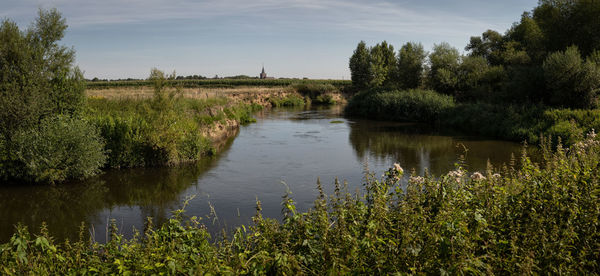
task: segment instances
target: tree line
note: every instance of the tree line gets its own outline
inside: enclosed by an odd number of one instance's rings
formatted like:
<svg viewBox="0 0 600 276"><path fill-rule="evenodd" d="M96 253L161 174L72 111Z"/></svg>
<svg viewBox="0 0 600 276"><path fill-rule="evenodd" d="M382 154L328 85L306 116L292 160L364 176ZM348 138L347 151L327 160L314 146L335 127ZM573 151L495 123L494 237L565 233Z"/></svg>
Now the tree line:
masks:
<svg viewBox="0 0 600 276"><path fill-rule="evenodd" d="M384 41L369 48L364 41L359 42L349 62L353 86L360 90L375 87L399 89L428 88L452 96L459 102L485 102L518 104L531 103L554 107L591 109L598 107L598 93L600 89L600 23L600 2L588 0L577 1L563 0L541 0L533 10L522 14L520 21L516 22L503 34L493 30L487 30L479 36L473 36L465 48L466 54L462 55L459 50L444 42L434 45L431 52L426 52L421 43L407 42L396 52L393 46Z"/></svg>

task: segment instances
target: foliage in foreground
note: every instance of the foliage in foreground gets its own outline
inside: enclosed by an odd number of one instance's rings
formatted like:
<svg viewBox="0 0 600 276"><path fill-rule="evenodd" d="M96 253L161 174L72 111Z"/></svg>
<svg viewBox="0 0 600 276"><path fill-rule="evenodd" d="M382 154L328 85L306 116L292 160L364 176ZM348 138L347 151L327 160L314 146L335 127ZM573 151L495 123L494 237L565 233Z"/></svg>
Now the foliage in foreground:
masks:
<svg viewBox="0 0 600 276"><path fill-rule="evenodd" d="M21 226L8 243L0 245L0 271L6 275L27 274L151 274L155 273L180 274L218 273L225 274L341 274L345 273L380 274L396 272L438 274L529 274L533 273L568 274L594 274L600 270L600 185L600 142L593 132L587 139L566 150L560 146L553 153L546 144L542 148L543 160L540 165L532 163L524 152L518 165L510 164L501 168L488 167L486 172L470 172L458 163L455 170L437 177L412 175L401 181L404 171L398 164L388 170L380 181L368 173L365 178L364 194L351 194L336 180L334 195L326 196L318 182L319 195L312 209L304 213L298 212L289 193L283 197L283 222L262 217L259 203L253 226L240 228L231 236L214 245L196 217L184 221L180 210L169 222L154 230L149 222L144 232L129 240L124 239L113 225L111 239L107 244L89 243L82 235L77 242L54 243L43 226L40 235L33 235Z"/></svg>

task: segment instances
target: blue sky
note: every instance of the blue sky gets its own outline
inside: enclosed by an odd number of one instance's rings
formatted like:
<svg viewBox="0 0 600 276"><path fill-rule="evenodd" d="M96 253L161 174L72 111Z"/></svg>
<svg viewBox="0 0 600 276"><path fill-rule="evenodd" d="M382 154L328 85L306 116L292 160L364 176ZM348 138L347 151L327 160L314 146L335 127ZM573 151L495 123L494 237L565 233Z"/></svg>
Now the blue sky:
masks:
<svg viewBox="0 0 600 276"><path fill-rule="evenodd" d="M206 76L258 75L263 63L268 74L275 77L296 77L349 79L348 60L358 41L363 40L369 45L386 40L398 49L407 41L421 42L428 51L436 43L445 41L462 51L468 42L470 36L477 35L490 28L504 33L525 11L529 11L537 4L537 0L513 0L493 1L457 0L453 1L439 0L356 1L326 0L214 0L204 1L182 0L132 0L128 1L106 0L0 0L0 18L12 19L25 29L36 16L38 8L57 8L67 20L69 27L62 44L74 47L77 53L77 63L88 78L146 78L153 67L180 75L200 74Z"/></svg>

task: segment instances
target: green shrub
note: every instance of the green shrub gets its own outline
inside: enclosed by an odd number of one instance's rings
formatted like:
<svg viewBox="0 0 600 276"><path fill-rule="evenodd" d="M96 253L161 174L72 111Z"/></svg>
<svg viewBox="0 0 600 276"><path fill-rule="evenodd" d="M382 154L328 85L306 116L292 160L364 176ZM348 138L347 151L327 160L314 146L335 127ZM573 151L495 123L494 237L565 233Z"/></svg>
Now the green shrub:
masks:
<svg viewBox="0 0 600 276"><path fill-rule="evenodd" d="M14 158L13 164L20 164L11 169L10 177L33 182L42 182L51 183L63 181L69 179L82 179L96 174L106 161L106 156L104 150L104 142L95 127L84 120L65 116L58 116L41 121L40 127L19 131L13 136L11 152Z"/></svg>
<svg viewBox="0 0 600 276"><path fill-rule="evenodd" d="M290 95L283 97L279 96L275 96L269 97L269 101L273 107L279 107L290 106L288 107L297 106L304 106L305 102L303 98L299 96L291 94Z"/></svg>
<svg viewBox="0 0 600 276"><path fill-rule="evenodd" d="M432 91L415 89L402 91L394 90L370 90L362 92L354 96L349 102L345 110L345 114L373 119L402 121L429 122L433 123L440 119L443 115L449 112L456 106L452 96L442 95Z"/></svg>
<svg viewBox="0 0 600 276"><path fill-rule="evenodd" d="M331 104L335 104L335 100L333 98L332 93L335 93L339 91L335 86L329 83L303 83L294 85L293 88L299 93L310 100L311 103L318 104L324 104L328 105Z"/></svg>

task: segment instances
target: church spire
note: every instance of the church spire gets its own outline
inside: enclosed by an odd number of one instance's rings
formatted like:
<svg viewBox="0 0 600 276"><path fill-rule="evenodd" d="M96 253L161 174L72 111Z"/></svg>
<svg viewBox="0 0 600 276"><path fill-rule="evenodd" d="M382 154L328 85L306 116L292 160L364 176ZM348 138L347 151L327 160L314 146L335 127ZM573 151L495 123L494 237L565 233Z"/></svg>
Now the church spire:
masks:
<svg viewBox="0 0 600 276"><path fill-rule="evenodd" d="M264 62L262 65L262 70L260 74L260 79L265 79L267 78L267 74L265 73L264 66Z"/></svg>

